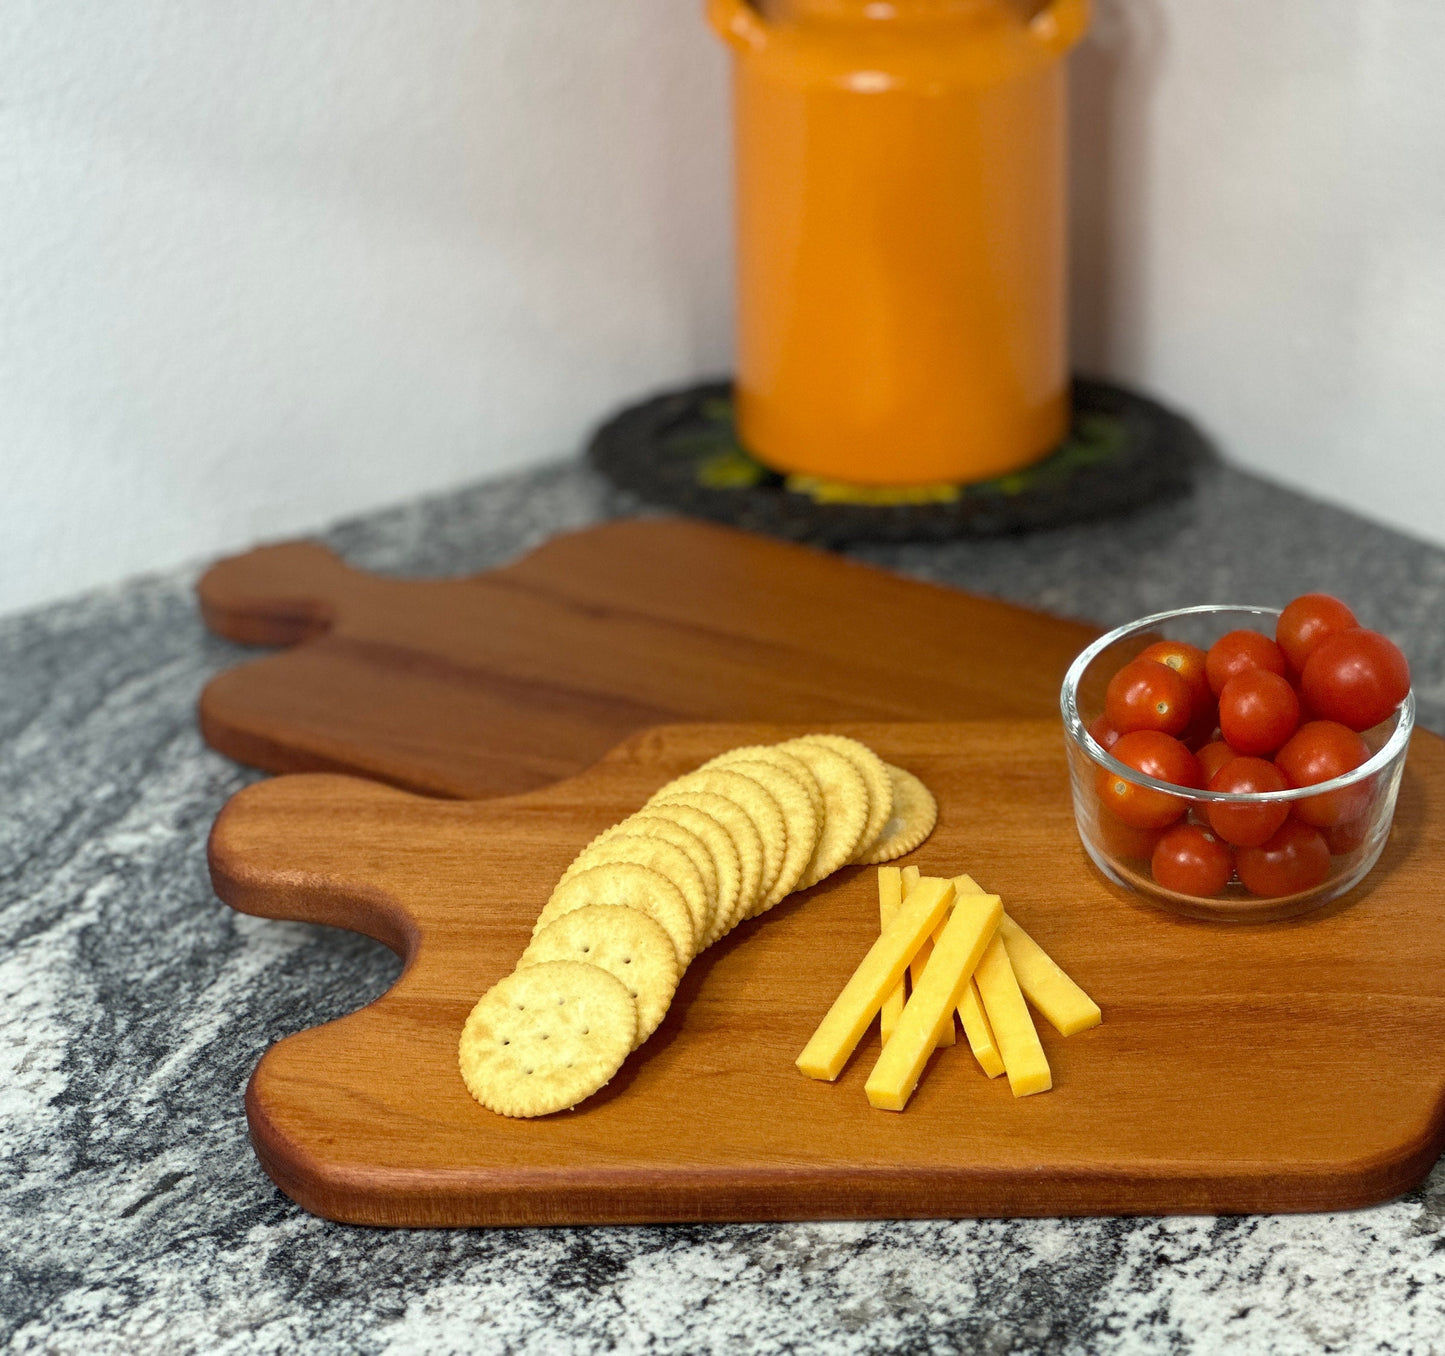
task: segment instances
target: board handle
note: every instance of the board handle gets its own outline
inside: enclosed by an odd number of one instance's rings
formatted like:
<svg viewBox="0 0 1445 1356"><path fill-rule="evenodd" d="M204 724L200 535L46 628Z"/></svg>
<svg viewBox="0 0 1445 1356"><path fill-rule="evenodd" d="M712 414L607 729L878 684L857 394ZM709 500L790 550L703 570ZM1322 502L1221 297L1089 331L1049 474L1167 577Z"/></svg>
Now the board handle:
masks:
<svg viewBox="0 0 1445 1356"><path fill-rule="evenodd" d="M213 824L206 848L213 888L220 899L239 912L275 919L325 924L359 932L381 942L409 964L418 947L422 930L404 901L402 881L392 878L385 849L369 857L357 848L358 841L386 844L398 821L426 815L434 802L360 779L328 774L299 774L261 782L241 790L228 801Z"/></svg>
<svg viewBox="0 0 1445 1356"><path fill-rule="evenodd" d="M344 596L367 577L318 542L298 541L263 547L223 560L210 567L197 582L197 593L203 620L210 631L240 644L267 646L289 646L331 629Z"/></svg>

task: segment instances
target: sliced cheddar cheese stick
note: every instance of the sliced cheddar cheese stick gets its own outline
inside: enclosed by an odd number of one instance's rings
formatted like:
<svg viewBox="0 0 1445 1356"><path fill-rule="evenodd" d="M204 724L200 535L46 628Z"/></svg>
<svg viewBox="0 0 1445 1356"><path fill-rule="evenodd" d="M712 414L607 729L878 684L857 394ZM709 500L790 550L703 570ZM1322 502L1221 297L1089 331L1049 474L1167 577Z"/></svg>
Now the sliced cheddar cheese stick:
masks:
<svg viewBox="0 0 1445 1356"><path fill-rule="evenodd" d="M1102 1015L1098 1006L1009 915L1005 914L999 929L1018 983L1027 1000L1063 1035L1072 1035L1101 1023ZM959 895L984 893L969 875L954 878L955 889Z"/></svg>
<svg viewBox="0 0 1445 1356"><path fill-rule="evenodd" d="M1100 1024L1102 1019L1101 1009L1014 920L1006 914L1000 925L1000 933L1016 978L1026 998L1062 1035L1068 1036Z"/></svg>
<svg viewBox="0 0 1445 1356"><path fill-rule="evenodd" d="M928 966L911 994L893 1035L864 1085L869 1102L876 1108L901 1111L906 1105L935 1046L940 1025L951 1019L966 983L994 938L1003 907L997 896L972 896L958 900L934 950ZM927 877L904 903L905 912L915 899L930 897L941 887L948 898L954 896L952 882Z"/></svg>
<svg viewBox="0 0 1445 1356"><path fill-rule="evenodd" d="M1000 935L995 935L979 961L975 976L981 1001L997 1043L1014 1097L1020 1097L1048 1090L1052 1085L1051 1072ZM902 1033L907 1017L907 1008L897 1030ZM970 899L991 897L964 896L959 905Z"/></svg>
<svg viewBox="0 0 1445 1356"><path fill-rule="evenodd" d="M946 916L935 929L930 939L924 941L908 967L910 986L916 988L934 947L947 922ZM919 867L909 866L902 870L904 899L921 878ZM941 1026L937 1042L938 1049L954 1045L956 1038L953 1022L949 1020Z"/></svg>
<svg viewBox="0 0 1445 1356"><path fill-rule="evenodd" d="M839 1073L887 996L899 982L908 962L954 901L954 888L950 881L930 878L911 893L857 968L796 1061L799 1070L810 1077L833 1081ZM889 1044L895 1042L907 1016L907 1005Z"/></svg>
<svg viewBox="0 0 1445 1356"><path fill-rule="evenodd" d="M891 866L879 866L878 871L878 886L880 921L880 933L886 929L902 903L902 873L900 868ZM905 1002L904 984L901 980L883 1001L880 1013L881 1036L885 1044L891 1035Z"/></svg>
<svg viewBox="0 0 1445 1356"><path fill-rule="evenodd" d="M976 981L971 978L957 1009L972 1052L983 1071L991 1080L1004 1072L1004 1067L978 993Z"/></svg>

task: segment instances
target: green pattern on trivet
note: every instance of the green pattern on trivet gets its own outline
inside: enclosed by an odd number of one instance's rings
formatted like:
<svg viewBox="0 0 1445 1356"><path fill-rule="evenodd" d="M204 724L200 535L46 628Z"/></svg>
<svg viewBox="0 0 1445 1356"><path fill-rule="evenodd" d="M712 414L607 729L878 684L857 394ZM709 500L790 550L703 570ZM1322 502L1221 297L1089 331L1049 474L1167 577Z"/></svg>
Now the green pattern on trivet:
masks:
<svg viewBox="0 0 1445 1356"><path fill-rule="evenodd" d="M1074 382L1072 423L1068 438L1043 461L1017 472L969 485L858 486L813 476L778 474L754 459L737 438L730 387L716 382L657 397L624 411L597 432L588 456L612 481L650 501L697 515L795 539L831 544L868 539L898 540L993 534L1064 524L1132 508L1157 497L1186 490L1203 444L1187 421L1149 400L1109 384L1078 379Z"/></svg>

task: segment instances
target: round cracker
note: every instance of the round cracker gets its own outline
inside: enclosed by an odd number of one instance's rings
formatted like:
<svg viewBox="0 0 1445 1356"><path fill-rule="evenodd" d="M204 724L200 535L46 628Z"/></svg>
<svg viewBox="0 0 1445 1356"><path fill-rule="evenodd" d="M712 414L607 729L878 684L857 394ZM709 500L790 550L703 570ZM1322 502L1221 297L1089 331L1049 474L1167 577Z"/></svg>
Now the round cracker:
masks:
<svg viewBox="0 0 1445 1356"><path fill-rule="evenodd" d="M873 750L858 740L834 734L812 734L802 737L802 742L815 743L833 750L851 761L863 777L870 799L869 817L857 853L861 854L865 849L875 843L892 815L893 789L887 766Z"/></svg>
<svg viewBox="0 0 1445 1356"><path fill-rule="evenodd" d="M686 967L696 952L691 912L681 892L673 882L659 872L638 864L613 862L595 865L565 879L555 888L534 926L533 937L554 920L577 909L591 905L612 905L637 909L650 917L664 929L673 945L680 968Z"/></svg>
<svg viewBox="0 0 1445 1356"><path fill-rule="evenodd" d="M859 864L874 865L888 862L913 850L929 836L937 821L937 803L931 792L917 777L903 769L886 764L893 788L893 812L879 837L854 860Z"/></svg>
<svg viewBox="0 0 1445 1356"><path fill-rule="evenodd" d="M727 827L714 815L692 804L668 801L656 803L635 817L652 821L662 819L684 828L703 845L714 869L714 892L712 916L708 932L701 942L702 948L710 945L725 930L736 911L742 880L741 862L738 848ZM756 832L746 814L738 812L756 841Z"/></svg>
<svg viewBox="0 0 1445 1356"><path fill-rule="evenodd" d="M517 970L494 985L475 1005L466 1022L457 1048L460 1072L470 1094L487 1109L510 1117L534 1117L570 1108L608 1083L633 1047L637 1028L637 1008L625 985L600 967L562 959Z"/></svg>
<svg viewBox="0 0 1445 1356"><path fill-rule="evenodd" d="M676 954L667 933L652 918L637 910L615 906L589 905L562 916L537 933L519 961L517 969L558 960L576 961L599 967L623 983L637 1007L637 1028L634 1047L643 1043L658 1026L668 1010L680 977Z"/></svg>
<svg viewBox="0 0 1445 1356"><path fill-rule="evenodd" d="M771 889L778 878L787 844L787 830L782 811L777 801L761 782L731 768L699 769L676 779L659 790L648 803L674 798L675 793L683 791L712 792L726 797L748 814L758 833L762 854L762 869L756 900L750 902L750 912Z"/></svg>
<svg viewBox="0 0 1445 1356"><path fill-rule="evenodd" d="M621 835L659 838L671 843L683 851L697 870L703 882L707 907L707 931L716 912L719 883L716 859L708 843L689 827L666 815L660 815L649 809L632 815L597 836L587 849Z"/></svg>
<svg viewBox="0 0 1445 1356"><path fill-rule="evenodd" d="M723 794L705 791L681 791L670 794L667 799L653 802L656 808L676 806L695 809L709 816L722 826L733 845L738 861L738 889L730 915L724 918L720 911L711 941L718 940L747 915L759 898L764 869L764 857L762 841L756 824L743 807Z"/></svg>
<svg viewBox="0 0 1445 1356"><path fill-rule="evenodd" d="M869 816L870 798L866 784L853 762L836 750L820 743L797 740L782 746L808 765L824 796L825 812L814 853L797 885L798 889L807 889L851 861L862 843Z"/></svg>
<svg viewBox="0 0 1445 1356"><path fill-rule="evenodd" d="M601 840L584 849L563 874L562 881L591 867L607 863L630 863L654 870L668 878L681 891L692 920L693 954L699 949L710 925L710 903L702 876L684 851L665 839L637 834L622 834Z"/></svg>
<svg viewBox="0 0 1445 1356"><path fill-rule="evenodd" d="M773 907L796 888L817 844L820 826L807 786L798 776L777 762L740 759L728 767L761 783L772 795L782 809L786 826L786 840L784 857L774 884L754 911L755 916ZM817 786L812 774L808 772L808 780Z"/></svg>
<svg viewBox="0 0 1445 1356"><path fill-rule="evenodd" d="M770 764L790 773L802 784L812 803L815 817L821 822L825 809L822 791L805 762L788 750L785 744L758 744L737 747L709 760L703 767L729 767L741 762L760 762Z"/></svg>

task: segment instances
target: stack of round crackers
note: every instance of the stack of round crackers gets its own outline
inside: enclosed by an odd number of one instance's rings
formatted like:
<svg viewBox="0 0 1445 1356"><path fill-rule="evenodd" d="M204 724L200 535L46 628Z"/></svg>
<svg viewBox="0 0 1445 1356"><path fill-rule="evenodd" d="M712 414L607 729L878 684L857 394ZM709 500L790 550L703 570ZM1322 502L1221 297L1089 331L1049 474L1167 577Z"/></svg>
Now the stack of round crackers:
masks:
<svg viewBox="0 0 1445 1356"><path fill-rule="evenodd" d="M661 1023L684 970L696 955L741 923L774 907L791 892L811 887L844 865L885 863L914 849L931 833L938 814L933 796L913 774L883 762L867 745L841 735L815 734L777 744L737 747L662 787L640 811L594 838L569 866L543 909L517 968L481 998L467 1020L458 1049L462 1076L475 1100L503 1116L532 1117L570 1108L607 1084L623 1062Z"/></svg>

